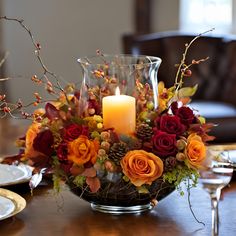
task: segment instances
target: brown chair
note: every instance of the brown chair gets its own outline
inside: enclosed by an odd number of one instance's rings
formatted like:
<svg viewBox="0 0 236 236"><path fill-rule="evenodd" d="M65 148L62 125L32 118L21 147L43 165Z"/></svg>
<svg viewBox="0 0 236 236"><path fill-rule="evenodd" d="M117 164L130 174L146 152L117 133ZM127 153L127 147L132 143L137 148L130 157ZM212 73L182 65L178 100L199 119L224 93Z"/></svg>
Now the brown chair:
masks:
<svg viewBox="0 0 236 236"><path fill-rule="evenodd" d="M221 143L236 142L236 36L229 35L225 36L213 36L204 35L197 40L191 47L188 53L186 62L190 63L194 59L196 60L209 57L207 61L192 67L192 76L189 78L185 78L184 82L186 86L192 86L198 83L198 92L193 96L192 107L198 110L206 118L208 122L212 122L218 124L211 132L212 135L216 136L215 143ZM167 87L173 85L177 68L174 66L179 63L185 48L185 44L190 42L196 35L184 34L180 32L162 32L143 35L127 35L123 36L123 43L124 53L141 55L140 54L160 57L162 60L158 75L158 81L164 81Z"/></svg>

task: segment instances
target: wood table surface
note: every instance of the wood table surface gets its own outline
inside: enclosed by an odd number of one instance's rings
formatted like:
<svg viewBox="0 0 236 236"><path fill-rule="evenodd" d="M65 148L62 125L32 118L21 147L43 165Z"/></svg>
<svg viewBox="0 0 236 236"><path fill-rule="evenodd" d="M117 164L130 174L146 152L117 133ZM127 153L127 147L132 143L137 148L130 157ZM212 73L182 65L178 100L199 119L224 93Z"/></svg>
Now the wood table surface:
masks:
<svg viewBox="0 0 236 236"><path fill-rule="evenodd" d="M64 186L59 195L55 195L53 190L51 184L44 184L36 188L32 197L27 186L25 185L12 188L27 200L27 207L21 212L10 218L0 221L0 235L3 236L52 236L101 236L105 235L116 236L121 235L126 236L139 235L137 236L169 235L173 236L178 235L184 236L185 235L206 236L211 235L211 214L210 199L207 193L199 188L192 189L191 194L191 201L192 207L198 219L206 224L204 226L196 222L190 211L187 199L187 194L182 198L177 191L174 192L158 203L158 205L150 212L138 215L122 215L116 216L92 211L89 204L72 193ZM220 202L219 208L220 216L220 224L219 235L226 236L236 235L236 182L232 182L229 187L226 187L223 192L223 197Z"/></svg>

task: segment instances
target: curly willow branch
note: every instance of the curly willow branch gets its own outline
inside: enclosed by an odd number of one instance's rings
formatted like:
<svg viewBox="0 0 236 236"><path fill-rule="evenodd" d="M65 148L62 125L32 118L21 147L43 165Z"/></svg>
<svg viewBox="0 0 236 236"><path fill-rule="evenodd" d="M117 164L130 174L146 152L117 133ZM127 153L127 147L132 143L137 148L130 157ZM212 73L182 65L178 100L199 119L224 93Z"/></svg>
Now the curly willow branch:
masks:
<svg viewBox="0 0 236 236"><path fill-rule="evenodd" d="M183 83L183 78L184 74L181 70L185 64L186 58L188 51L194 42L199 38L203 36L203 35L208 33L214 30L214 28L211 29L199 34L195 37L188 43L185 44L185 50L182 56L182 58L179 65L178 64L178 69L175 78L175 85L174 85L176 92L180 89ZM198 62L200 62L204 61L208 59L208 56L207 58L199 60ZM190 65L186 67L186 69L190 67L193 64L191 63Z"/></svg>
<svg viewBox="0 0 236 236"><path fill-rule="evenodd" d="M43 77L46 81L45 83L47 84L49 89L46 90L51 94L54 92L52 88L53 87L57 89L63 93L64 94L67 101L69 104L69 101L66 92L63 88L60 83L60 80L62 80L61 76L59 81L59 77L55 73L48 69L48 68L45 64L41 56L41 46L35 39L30 29L25 25L23 20L22 19L12 18L5 16L0 16L0 20L14 21L15 22L19 23L22 28L27 32L30 37L32 43L35 49L35 55L37 58L41 67L42 67L43 71ZM48 75L52 76L55 80L56 81L56 85L52 85L47 76ZM1 64L5 61L5 57L1 62Z"/></svg>
<svg viewBox="0 0 236 236"><path fill-rule="evenodd" d="M34 36L29 28L23 23L24 21L25 20L15 18L11 18L6 16L0 16L0 20L4 20L18 22L23 29L27 32L30 37L32 43L35 49L35 54L40 64L43 69L43 74L47 79L46 75L48 74L52 76L56 81L59 90L60 89L63 93L64 91L64 90L60 84L58 76L55 73L48 69L48 68L45 64L41 56L41 45L35 40Z"/></svg>
<svg viewBox="0 0 236 236"><path fill-rule="evenodd" d="M192 208L192 206L190 196L190 191L191 187L190 186L190 182L188 181L190 181L188 178L187 185L187 191L188 195L187 195L189 207L192 214L194 218L198 223L203 225L204 227L205 225L205 223L201 221L198 220Z"/></svg>

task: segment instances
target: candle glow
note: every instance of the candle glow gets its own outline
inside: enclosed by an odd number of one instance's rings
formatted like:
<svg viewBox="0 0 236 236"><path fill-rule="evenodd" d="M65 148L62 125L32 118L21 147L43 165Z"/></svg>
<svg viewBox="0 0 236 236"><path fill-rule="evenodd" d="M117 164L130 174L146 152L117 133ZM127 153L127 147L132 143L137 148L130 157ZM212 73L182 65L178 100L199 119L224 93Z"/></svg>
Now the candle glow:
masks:
<svg viewBox="0 0 236 236"><path fill-rule="evenodd" d="M130 135L134 133L135 132L136 120L136 111L135 98L130 96L124 95L120 95L120 91L118 86L115 93L116 95L104 97L102 102L103 112L103 123L105 128L114 128L117 133L120 134L125 134Z"/></svg>

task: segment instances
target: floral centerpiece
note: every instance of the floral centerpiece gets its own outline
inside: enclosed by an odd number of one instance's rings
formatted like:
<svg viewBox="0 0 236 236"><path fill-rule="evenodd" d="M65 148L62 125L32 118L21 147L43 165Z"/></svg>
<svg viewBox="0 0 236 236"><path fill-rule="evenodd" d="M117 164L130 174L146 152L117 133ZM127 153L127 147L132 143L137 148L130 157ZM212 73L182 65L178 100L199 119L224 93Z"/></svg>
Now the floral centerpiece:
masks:
<svg viewBox="0 0 236 236"><path fill-rule="evenodd" d="M61 181L66 182L72 191L84 199L92 203L92 207L97 210L114 213L131 212L139 212L152 208L161 199L177 188L181 191L180 182L187 182L189 187L197 183L198 172L206 158L206 141L213 139L207 133L211 125L205 123L205 119L198 114L188 104L198 87L182 87L184 78L191 76L190 67L205 60L192 60L191 64L186 64L185 59L188 50L191 45L200 35L187 44L181 61L177 68L176 78L173 87L166 89L163 82L157 83L156 73L161 62L160 58L150 57L117 56L112 58L97 52L96 60L101 60L94 64L91 58L79 59L85 74L83 83L80 89L76 88L71 84L63 88L59 85L59 81L55 74L49 71L42 61L40 53L41 46L35 42L30 32L20 20L10 19L19 22L30 34L33 43L36 49L36 54L44 70L44 75L41 79L33 75L32 80L37 84L46 84L46 88L49 93L58 94L58 98L47 102L43 108L36 109L31 115L23 111L24 105L20 102L14 106L6 101L5 95L0 96L5 105L0 108L5 114L12 114L14 110L20 110L24 118L32 118L32 123L29 127L24 137L19 139L17 143L21 151L18 157L21 161L25 162L46 173L52 173L54 186L58 190ZM104 98L114 95L114 91L117 87L135 98L134 102L135 110L129 108L126 114L123 109L115 115L110 112L108 120L113 122L118 114L122 114L115 126L109 123L105 118ZM43 102L39 94L35 93L34 105L37 106ZM120 131L119 127L123 127L133 119L131 113L134 114L133 128L129 132L130 125ZM57 81L56 86L47 78L48 73ZM129 62L127 68L121 58L135 61ZM115 106L114 101L108 110ZM132 71L125 71L132 66ZM59 94L54 91L59 88ZM132 103L129 101L123 105ZM111 74L115 67L115 72Z"/></svg>

